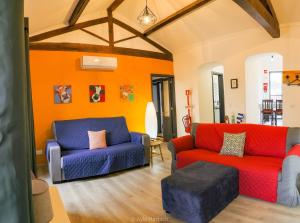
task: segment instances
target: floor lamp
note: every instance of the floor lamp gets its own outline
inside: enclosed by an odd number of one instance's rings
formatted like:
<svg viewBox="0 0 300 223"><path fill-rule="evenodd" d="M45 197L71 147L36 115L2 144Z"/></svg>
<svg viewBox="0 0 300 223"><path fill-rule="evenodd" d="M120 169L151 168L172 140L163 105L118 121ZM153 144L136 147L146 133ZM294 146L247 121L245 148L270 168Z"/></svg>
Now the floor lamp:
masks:
<svg viewBox="0 0 300 223"><path fill-rule="evenodd" d="M145 122L146 133L150 136L151 139L155 139L157 138L158 126L157 121L157 117L155 107L153 102L148 102L147 105L146 109Z"/></svg>

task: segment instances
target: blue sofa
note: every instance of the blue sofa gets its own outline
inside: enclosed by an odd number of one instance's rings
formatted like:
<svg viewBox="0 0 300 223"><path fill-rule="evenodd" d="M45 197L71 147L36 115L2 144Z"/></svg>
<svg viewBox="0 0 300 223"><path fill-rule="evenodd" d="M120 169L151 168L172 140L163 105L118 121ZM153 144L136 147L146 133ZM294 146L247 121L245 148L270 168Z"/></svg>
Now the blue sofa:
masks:
<svg viewBox="0 0 300 223"><path fill-rule="evenodd" d="M104 175L121 170L149 164L150 146L150 139L148 135L134 132L129 132L124 117L116 117L112 118L91 118L74 120L54 121L53 126L54 140L48 140L46 144L46 154L48 162L49 172L53 183L58 183L64 181L95 176ZM89 150L89 144L88 131L99 131L106 130L107 148L101 149Z"/></svg>

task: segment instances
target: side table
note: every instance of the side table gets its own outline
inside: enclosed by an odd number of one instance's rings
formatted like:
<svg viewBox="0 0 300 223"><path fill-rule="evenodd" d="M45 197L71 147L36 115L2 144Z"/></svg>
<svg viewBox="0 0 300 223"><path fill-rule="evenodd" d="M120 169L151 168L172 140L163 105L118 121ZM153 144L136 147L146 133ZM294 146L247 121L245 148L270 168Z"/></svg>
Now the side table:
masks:
<svg viewBox="0 0 300 223"><path fill-rule="evenodd" d="M159 139L151 139L150 144L150 163L152 166L153 162L153 154L157 154L160 155L160 156L163 162L164 160L163 155L161 149L161 144L163 144L163 141ZM158 152L155 152L155 149L158 149Z"/></svg>

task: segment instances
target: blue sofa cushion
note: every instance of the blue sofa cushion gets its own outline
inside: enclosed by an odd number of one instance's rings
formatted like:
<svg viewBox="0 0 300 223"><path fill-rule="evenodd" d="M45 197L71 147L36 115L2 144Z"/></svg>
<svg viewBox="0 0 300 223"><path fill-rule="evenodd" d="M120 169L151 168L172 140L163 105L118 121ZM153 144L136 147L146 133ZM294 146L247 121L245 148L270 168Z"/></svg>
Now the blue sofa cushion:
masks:
<svg viewBox="0 0 300 223"><path fill-rule="evenodd" d="M66 180L81 178L106 174L124 169L140 166L144 165L144 149L142 144L128 143L124 143L117 145L111 146L104 149L86 150L87 149L77 150L68 150L62 151L63 167L64 175Z"/></svg>
<svg viewBox="0 0 300 223"><path fill-rule="evenodd" d="M106 130L107 134L107 145L109 146L128 142L132 141L127 127L125 117L115 117L113 118L92 118L73 120L55 121L53 125L54 134L56 139L59 144L64 150L71 149L89 149L89 144L88 131L95 131Z"/></svg>

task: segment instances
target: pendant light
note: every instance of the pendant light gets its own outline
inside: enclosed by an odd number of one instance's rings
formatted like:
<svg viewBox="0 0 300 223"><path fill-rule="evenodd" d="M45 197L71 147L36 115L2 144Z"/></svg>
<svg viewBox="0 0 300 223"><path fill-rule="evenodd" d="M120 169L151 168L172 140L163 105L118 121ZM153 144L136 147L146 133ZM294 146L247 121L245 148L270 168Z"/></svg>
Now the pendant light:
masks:
<svg viewBox="0 0 300 223"><path fill-rule="evenodd" d="M146 26L152 25L157 21L157 17L155 15L148 6L147 1L147 0L146 1L146 5L142 12L140 14L137 19L141 25Z"/></svg>

